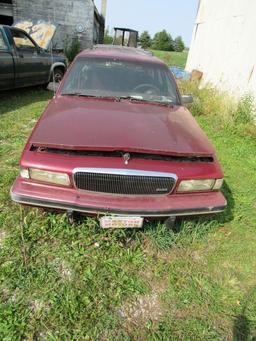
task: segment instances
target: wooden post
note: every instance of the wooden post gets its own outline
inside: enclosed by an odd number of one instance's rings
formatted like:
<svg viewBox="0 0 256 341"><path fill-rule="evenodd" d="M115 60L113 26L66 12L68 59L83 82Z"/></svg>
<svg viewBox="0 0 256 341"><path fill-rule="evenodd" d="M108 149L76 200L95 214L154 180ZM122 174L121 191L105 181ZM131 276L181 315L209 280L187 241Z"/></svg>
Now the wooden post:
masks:
<svg viewBox="0 0 256 341"><path fill-rule="evenodd" d="M106 16L107 4L107 0L102 0L101 5L101 13L105 20Z"/></svg>

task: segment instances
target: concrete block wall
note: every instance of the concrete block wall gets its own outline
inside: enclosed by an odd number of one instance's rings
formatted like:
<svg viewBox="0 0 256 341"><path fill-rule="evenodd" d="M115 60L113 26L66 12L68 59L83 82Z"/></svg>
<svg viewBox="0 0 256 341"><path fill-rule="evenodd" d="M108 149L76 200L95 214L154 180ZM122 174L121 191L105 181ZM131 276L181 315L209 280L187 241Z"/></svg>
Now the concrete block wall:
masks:
<svg viewBox="0 0 256 341"><path fill-rule="evenodd" d="M34 21L40 20L49 21L55 24L57 28L53 43L54 47L61 49L63 49L66 41L70 41L76 36L78 36L81 43L82 48L87 48L92 46L94 33L94 4L93 0L17 0L13 0L13 6L14 22L22 20L30 19ZM77 33L76 28L80 23L84 28L84 33Z"/></svg>

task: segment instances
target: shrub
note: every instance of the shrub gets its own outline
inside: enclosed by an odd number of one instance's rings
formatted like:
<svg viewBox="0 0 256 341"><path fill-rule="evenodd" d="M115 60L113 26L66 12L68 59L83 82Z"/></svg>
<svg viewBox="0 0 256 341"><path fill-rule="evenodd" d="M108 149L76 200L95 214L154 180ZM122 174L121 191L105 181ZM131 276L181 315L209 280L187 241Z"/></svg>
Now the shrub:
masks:
<svg viewBox="0 0 256 341"><path fill-rule="evenodd" d="M244 123L252 123L253 119L255 115L256 110L255 109L255 100L253 96L249 94L248 94L241 98L241 99L239 103L238 102L237 110L234 112L233 117L235 122L239 124Z"/></svg>
<svg viewBox="0 0 256 341"><path fill-rule="evenodd" d="M69 62L70 64L73 61L76 56L81 50L81 45L79 40L78 37L76 37L70 42L66 42L64 51L65 55Z"/></svg>

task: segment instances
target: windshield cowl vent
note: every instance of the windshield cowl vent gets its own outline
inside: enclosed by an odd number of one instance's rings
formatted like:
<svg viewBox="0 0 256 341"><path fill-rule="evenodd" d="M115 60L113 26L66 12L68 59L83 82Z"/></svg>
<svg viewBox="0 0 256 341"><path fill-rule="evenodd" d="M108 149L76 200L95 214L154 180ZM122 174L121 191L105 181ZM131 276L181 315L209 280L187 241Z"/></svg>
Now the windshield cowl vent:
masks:
<svg viewBox="0 0 256 341"><path fill-rule="evenodd" d="M110 157L123 158L125 154L129 154L131 159L136 159L155 160L173 162L186 162L209 163L214 162L214 158L211 156L190 156L166 155L146 153L135 152L119 151L102 151L80 150L73 150L57 148L52 148L40 146L36 146L32 145L30 151L38 152L43 153L57 154L73 156L97 157Z"/></svg>

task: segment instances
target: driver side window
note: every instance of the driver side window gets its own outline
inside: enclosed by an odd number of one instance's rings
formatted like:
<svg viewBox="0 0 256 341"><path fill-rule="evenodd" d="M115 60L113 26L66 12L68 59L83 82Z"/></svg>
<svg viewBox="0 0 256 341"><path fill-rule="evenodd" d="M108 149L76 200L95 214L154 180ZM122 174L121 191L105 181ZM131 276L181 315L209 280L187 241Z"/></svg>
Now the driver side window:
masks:
<svg viewBox="0 0 256 341"><path fill-rule="evenodd" d="M36 46L35 45L32 41L27 35L22 32L13 30L12 32L12 36L15 44L18 50L29 50L34 51L36 50Z"/></svg>

